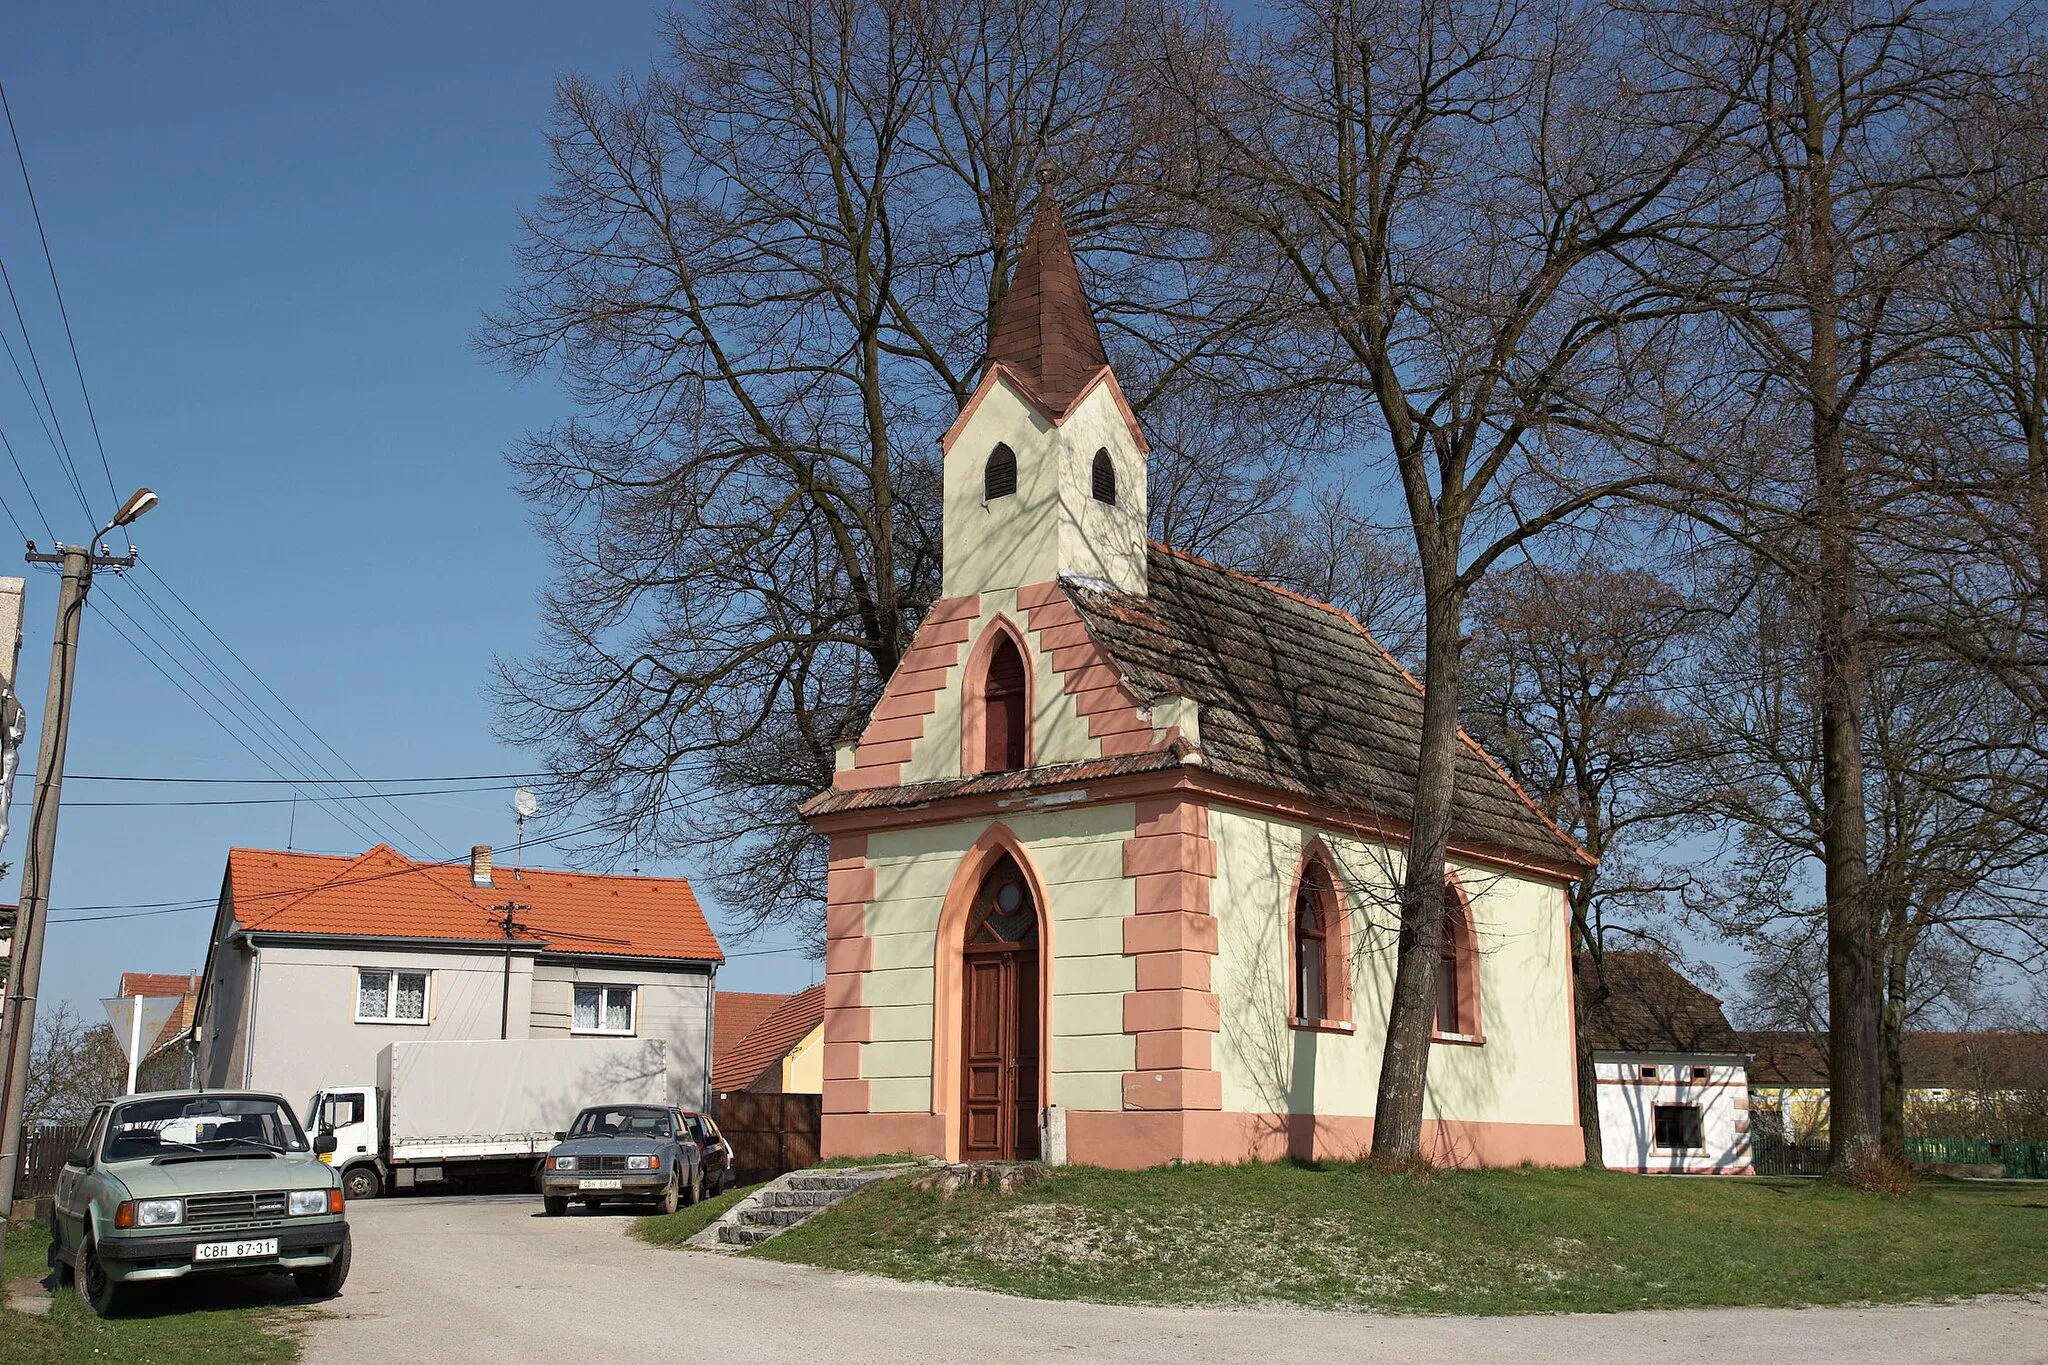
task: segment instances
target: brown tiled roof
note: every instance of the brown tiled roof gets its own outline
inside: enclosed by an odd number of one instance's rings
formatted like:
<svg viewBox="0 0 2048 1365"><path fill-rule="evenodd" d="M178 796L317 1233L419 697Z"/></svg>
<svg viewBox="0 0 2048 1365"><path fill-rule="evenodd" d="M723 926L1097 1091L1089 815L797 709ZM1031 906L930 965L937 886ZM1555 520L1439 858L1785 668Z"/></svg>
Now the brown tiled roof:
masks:
<svg viewBox="0 0 2048 1365"><path fill-rule="evenodd" d="M1914 1089L2048 1089L2048 1033L1907 1031L1900 1044L1905 1086ZM1752 1084L1801 1088L1827 1088L1830 1084L1827 1034L1801 1031L1751 1031L1740 1034L1745 1050L1755 1054L1749 1071Z"/></svg>
<svg viewBox="0 0 2048 1365"><path fill-rule="evenodd" d="M1596 1002L1596 981L1590 961L1579 961L1576 987L1587 1004L1584 1034L1595 1051L1738 1054L1747 1051L1723 1014L1721 1002L1661 959L1648 952L1609 950L1602 956L1607 997Z"/></svg>
<svg viewBox="0 0 2048 1365"><path fill-rule="evenodd" d="M756 1084L811 1032L823 1024L824 986L821 982L795 994L780 999L780 1005L751 1029L729 1052L721 1048L722 1059L714 1062L712 1090L721 1093L746 1090Z"/></svg>
<svg viewBox="0 0 2048 1365"><path fill-rule="evenodd" d="M1042 197L990 335L987 360L1005 365L1032 388L1034 397L1057 413L1063 413L1108 361L1057 206L1049 194Z"/></svg>
<svg viewBox="0 0 2048 1365"><path fill-rule="evenodd" d="M1202 762L1212 772L1399 821L1408 819L1418 771L1422 689L1353 618L1334 608L1156 544L1148 558L1149 592L1144 597L1068 582L1065 588L1093 637L1114 657L1128 684L1142 696L1181 694L1199 703ZM1591 862L1545 818L1469 737L1459 752L1453 836L1555 862Z"/></svg>
<svg viewBox="0 0 2048 1365"><path fill-rule="evenodd" d="M151 1051L181 1037L190 1026L193 1008L203 979L199 974L161 974L124 972L121 976L117 993L119 997L177 998L179 1003L151 1045Z"/></svg>
<svg viewBox="0 0 2048 1365"><path fill-rule="evenodd" d="M251 931L465 940L497 939L503 935L498 906L516 900L523 940L546 940L554 953L718 961L724 956L686 879L610 875L527 868L515 874L499 869L495 887L474 888L468 863L415 862L381 844L357 857L231 848L227 876L236 922Z"/></svg>
<svg viewBox="0 0 2048 1365"><path fill-rule="evenodd" d="M714 1077L721 1074L727 1063L751 1031L789 1000L789 995L781 993L764 993L717 990L714 1002L714 1035L712 1068Z"/></svg>

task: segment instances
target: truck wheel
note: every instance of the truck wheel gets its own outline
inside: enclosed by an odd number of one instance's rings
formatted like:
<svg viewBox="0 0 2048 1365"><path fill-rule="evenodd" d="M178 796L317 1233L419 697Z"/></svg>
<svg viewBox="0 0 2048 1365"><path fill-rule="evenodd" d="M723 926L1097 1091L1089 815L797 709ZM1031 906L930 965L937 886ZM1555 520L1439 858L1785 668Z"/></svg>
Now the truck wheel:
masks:
<svg viewBox="0 0 2048 1365"><path fill-rule="evenodd" d="M570 1201L566 1196L549 1196L543 1198L544 1215L551 1217L560 1217L567 1213Z"/></svg>
<svg viewBox="0 0 2048 1365"><path fill-rule="evenodd" d="M293 1280L300 1294L316 1298L331 1298L339 1294L348 1276L352 1258L352 1245L350 1236L345 1231L343 1241L333 1260L327 1266L315 1269L293 1271Z"/></svg>
<svg viewBox="0 0 2048 1365"><path fill-rule="evenodd" d="M343 1175L342 1184L347 1199L354 1201L365 1201L377 1198L382 1193L382 1182L375 1167L367 1164L349 1168Z"/></svg>
<svg viewBox="0 0 2048 1365"><path fill-rule="evenodd" d="M78 1283L83 1296L94 1313L102 1319L112 1318L118 1314L125 1303L127 1296L123 1286L113 1281L100 1259L95 1242L88 1241L83 1248L78 1269Z"/></svg>

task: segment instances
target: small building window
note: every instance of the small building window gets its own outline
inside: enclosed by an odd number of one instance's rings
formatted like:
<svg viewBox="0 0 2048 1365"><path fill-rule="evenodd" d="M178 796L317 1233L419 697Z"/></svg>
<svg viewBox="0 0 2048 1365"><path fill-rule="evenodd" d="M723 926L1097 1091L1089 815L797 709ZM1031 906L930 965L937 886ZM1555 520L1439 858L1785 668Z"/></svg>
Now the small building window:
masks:
<svg viewBox="0 0 2048 1365"><path fill-rule="evenodd" d="M1672 1151L1702 1150L1704 1146L1702 1106L1697 1105L1658 1104L1653 1106L1654 1140L1656 1148Z"/></svg>
<svg viewBox="0 0 2048 1365"><path fill-rule="evenodd" d="M574 989L572 1024L572 1033L631 1035L635 1032L636 988L629 986L594 986L576 985Z"/></svg>
<svg viewBox="0 0 2048 1365"><path fill-rule="evenodd" d="M1692 1082L1704 1082L1710 1080L1710 1068L1706 1066L1693 1066L1690 1073Z"/></svg>
<svg viewBox="0 0 2048 1365"><path fill-rule="evenodd" d="M1115 466L1106 447L1098 450L1093 459L1092 470L1092 495L1095 501L1116 507L1118 501L1117 478Z"/></svg>
<svg viewBox="0 0 2048 1365"><path fill-rule="evenodd" d="M1017 488L1017 466L1015 452L1005 443L998 443L989 455L985 469L985 502L1013 495Z"/></svg>
<svg viewBox="0 0 2048 1365"><path fill-rule="evenodd" d="M358 991L355 1018L357 1022L415 1024L424 1024L427 1020L428 973L358 968Z"/></svg>
<svg viewBox="0 0 2048 1365"><path fill-rule="evenodd" d="M983 772L1020 771L1026 764L1026 682L1023 658L1014 641L1005 634L990 654L983 694L984 711L983 718L984 743Z"/></svg>
<svg viewBox="0 0 2048 1365"><path fill-rule="evenodd" d="M1645 1064L1639 1066L1638 1071L1639 1079L1655 1081L1659 1078L1659 1068L1655 1065Z"/></svg>

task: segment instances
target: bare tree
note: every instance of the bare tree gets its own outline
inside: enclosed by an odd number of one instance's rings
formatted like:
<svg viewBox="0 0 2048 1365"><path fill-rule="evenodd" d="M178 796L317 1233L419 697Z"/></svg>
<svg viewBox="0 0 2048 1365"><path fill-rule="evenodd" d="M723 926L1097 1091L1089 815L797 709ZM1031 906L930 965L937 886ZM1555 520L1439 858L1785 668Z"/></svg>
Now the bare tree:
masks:
<svg viewBox="0 0 2048 1365"><path fill-rule="evenodd" d="M1679 884L1657 861L1655 851L1681 814L1675 803L1683 768L1697 759L1682 704L1687 661L1703 613L1678 586L1648 569L1618 567L1591 553L1560 565L1525 564L1490 576L1472 594L1465 725L1539 806L1599 861L1569 892L1575 965L1580 1118L1588 1166L1604 1166L1589 1021L1610 997L1604 956L1611 936L1630 944L1663 946L1657 914Z"/></svg>
<svg viewBox="0 0 2048 1365"><path fill-rule="evenodd" d="M797 814L802 801L831 781L833 744L866 716L940 585L938 437L969 396L1044 167L1074 235L1120 376L1153 437L1158 525L1196 553L1283 509L1313 421L1280 421L1288 401L1219 403L1214 394L1234 373L1224 325L1198 308L1205 246L1148 183L1159 105L1118 63L1153 25L1139 0L967 0L915 7L892 0L745 0L668 21L664 59L647 75L606 85L575 77L561 83L551 137L556 186L526 219L521 284L483 330L480 344L516 371L558 370L583 413L528 440L512 461L556 561L538 653L500 666L497 693L505 734L544 753L563 797L602 822L586 857L695 846L711 855L721 899L749 926L783 923L819 936L823 853ZM1248 309L1227 328L1256 331L1260 313Z"/></svg>
<svg viewBox="0 0 2048 1365"><path fill-rule="evenodd" d="M1910 524L1893 395L1936 341L1919 301L1961 228L1941 188L1960 173L1950 130L1985 77L1984 12L1911 0L1721 0L1655 7L1670 76L1731 99L1739 111L1698 171L1711 191L1711 213L1674 237L1656 267L1674 294L1708 304L1723 331L1706 349L1703 365L1721 387L1722 421L1677 462L1683 492L1668 504L1734 539L1808 601L1818 766L1818 861L1824 867L1833 1109L1831 1166L1847 1173L1877 1158L1880 1140L1880 965L1873 934L1863 746L1874 584L1895 584L1904 563L1887 555L1877 526Z"/></svg>
<svg viewBox="0 0 2048 1365"><path fill-rule="evenodd" d="M1211 20L1169 34L1162 67L1187 121L1165 178L1238 254L1245 278L1285 280L1294 337L1266 356L1271 389L1317 388L1330 395L1325 408L1391 463L1415 546L1424 608L1424 719L1401 899L1396 972L1374 1124L1374 1155L1397 1164L1417 1160L1443 917L1442 878L1453 800L1466 598L1494 562L1546 528L1574 519L1627 483L1612 459L1619 432L1656 429L1664 418L1640 371L1667 302L1639 286L1631 252L1684 211L1673 195L1685 169L1715 136L1732 100L1695 84L1647 82L1642 28L1610 8L1563 1L1505 6L1462 0L1301 0L1283 7L1279 27L1239 39Z"/></svg>
<svg viewBox="0 0 2048 1365"><path fill-rule="evenodd" d="M1879 978L1880 1140L1891 1155L1904 1155L1903 1039L1906 1028L1939 1012L1968 1013L1986 991L1986 977L1999 963L2037 970L2048 963L2048 915L2035 882L2048 845L2035 814L2043 772L2028 737L2035 723L1992 678L1947 656L1866 650L1868 722L1862 731L1863 815L1871 837L1866 905ZM1815 992L1833 923L1824 900L1816 905L1807 871L1821 861L1828 832L1825 744L1813 651L1812 608L1800 596L1763 585L1704 657L1695 706L1713 753L1694 775L1703 826L1726 836L1725 853L1692 892L1693 909L1752 948L1756 958L1749 982L1753 1010L1787 1026L1833 1028L1834 992Z"/></svg>
<svg viewBox="0 0 2048 1365"><path fill-rule="evenodd" d="M27 1081L23 1112L25 1121L30 1127L43 1122L66 1123L81 1121L100 1100L123 1092L128 1064L110 1025L88 1023L66 1002L59 1002L38 1018Z"/></svg>

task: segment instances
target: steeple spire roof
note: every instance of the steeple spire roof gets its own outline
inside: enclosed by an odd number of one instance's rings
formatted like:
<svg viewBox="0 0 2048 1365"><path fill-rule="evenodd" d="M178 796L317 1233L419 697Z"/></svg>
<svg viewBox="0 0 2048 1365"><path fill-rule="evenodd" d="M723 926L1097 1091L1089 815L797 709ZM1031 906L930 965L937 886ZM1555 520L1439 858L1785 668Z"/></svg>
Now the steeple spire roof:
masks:
<svg viewBox="0 0 2048 1365"><path fill-rule="evenodd" d="M1057 413L1066 411L1108 360L1058 208L1049 191L1043 191L1004 299L991 329L987 361L1005 365L1031 387L1034 397Z"/></svg>

